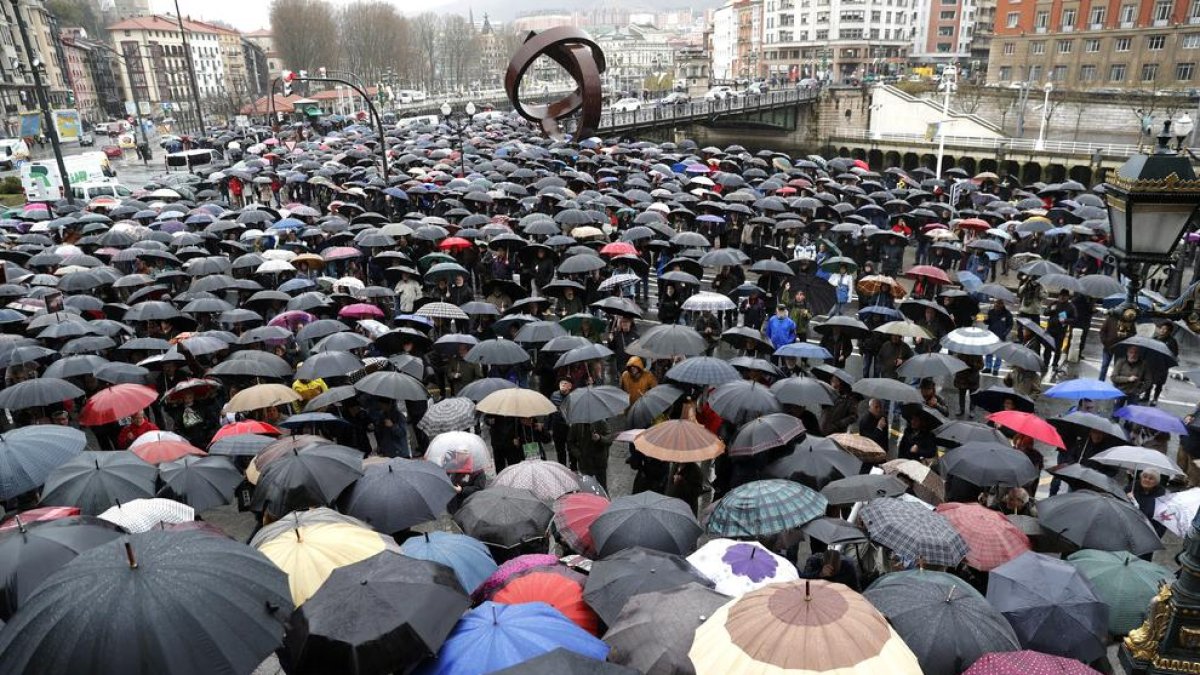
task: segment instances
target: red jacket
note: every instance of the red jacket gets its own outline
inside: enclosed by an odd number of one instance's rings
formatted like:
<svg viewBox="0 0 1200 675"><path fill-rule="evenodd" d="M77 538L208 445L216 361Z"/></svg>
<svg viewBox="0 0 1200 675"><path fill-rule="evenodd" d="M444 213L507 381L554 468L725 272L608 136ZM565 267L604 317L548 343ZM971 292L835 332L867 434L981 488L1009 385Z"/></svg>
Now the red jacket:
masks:
<svg viewBox="0 0 1200 675"><path fill-rule="evenodd" d="M127 449L137 438L146 433L159 430L157 426L152 422L148 420L143 420L142 424L138 425L129 424L122 428L117 439L117 444L120 449Z"/></svg>

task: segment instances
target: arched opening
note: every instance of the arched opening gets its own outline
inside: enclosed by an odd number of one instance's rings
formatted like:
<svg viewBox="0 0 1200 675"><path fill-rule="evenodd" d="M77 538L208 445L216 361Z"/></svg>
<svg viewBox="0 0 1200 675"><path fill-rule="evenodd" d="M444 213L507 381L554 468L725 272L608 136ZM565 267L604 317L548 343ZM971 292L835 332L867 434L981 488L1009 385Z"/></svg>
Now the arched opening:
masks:
<svg viewBox="0 0 1200 675"><path fill-rule="evenodd" d="M874 169L880 169L885 168L884 166L883 151L876 149L871 149L867 154L867 159L868 165Z"/></svg>
<svg viewBox="0 0 1200 675"><path fill-rule="evenodd" d="M963 157L959 159L957 166L966 171L969 176L974 176L977 172L977 160L973 157Z"/></svg>
<svg viewBox="0 0 1200 675"><path fill-rule="evenodd" d="M910 171L920 166L920 159L916 153L909 152L903 155L902 167L907 171Z"/></svg>
<svg viewBox="0 0 1200 675"><path fill-rule="evenodd" d="M1041 165L1036 162L1027 162L1021 169L1021 182L1025 185L1041 181L1043 170Z"/></svg>
<svg viewBox="0 0 1200 675"><path fill-rule="evenodd" d="M861 148L851 148L851 156L855 159L862 160L866 161L867 157L867 151Z"/></svg>
<svg viewBox="0 0 1200 675"><path fill-rule="evenodd" d="M1092 183L1092 170L1090 166L1084 165L1071 166L1068 172L1068 177L1073 180L1090 187Z"/></svg>
<svg viewBox="0 0 1200 675"><path fill-rule="evenodd" d="M920 160L920 166L933 170L936 170L936 156L932 154L922 154Z"/></svg>
<svg viewBox="0 0 1200 675"><path fill-rule="evenodd" d="M1058 183L1063 182L1067 176L1067 170L1065 166L1061 164L1051 164L1046 167L1045 173L1046 177L1045 179L1047 182Z"/></svg>
<svg viewBox="0 0 1200 675"><path fill-rule="evenodd" d="M896 151L889 151L884 154L883 168L897 167L902 166L902 157L900 153Z"/></svg>
<svg viewBox="0 0 1200 675"><path fill-rule="evenodd" d="M851 157L851 151L848 147L843 146L838 149L838 157Z"/></svg>
<svg viewBox="0 0 1200 675"><path fill-rule="evenodd" d="M1014 160L1006 160L1000 163L1000 170L996 172L1002 176L1009 176L1020 177L1020 164Z"/></svg>
<svg viewBox="0 0 1200 675"><path fill-rule="evenodd" d="M997 160L986 158L979 161L975 173L976 174L984 172L998 173L999 166Z"/></svg>

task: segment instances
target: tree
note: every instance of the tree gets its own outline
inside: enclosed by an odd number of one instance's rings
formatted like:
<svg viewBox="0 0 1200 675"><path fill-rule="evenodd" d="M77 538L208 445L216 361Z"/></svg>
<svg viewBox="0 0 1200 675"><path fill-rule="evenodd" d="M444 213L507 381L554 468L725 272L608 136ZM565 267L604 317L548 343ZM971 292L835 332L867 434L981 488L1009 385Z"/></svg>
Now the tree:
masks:
<svg viewBox="0 0 1200 675"><path fill-rule="evenodd" d="M339 43L342 53L341 68L352 72L359 77L369 86L381 81L385 73L403 60L405 55L401 46L411 41L408 23L401 17L392 4L378 0L360 0L343 7L338 16Z"/></svg>
<svg viewBox="0 0 1200 675"><path fill-rule="evenodd" d="M104 20L97 8L95 3L77 0L48 0L46 4L47 11L56 18L60 27L82 27L90 39L106 42L108 33Z"/></svg>
<svg viewBox="0 0 1200 675"><path fill-rule="evenodd" d="M425 12L411 19L414 70L412 80L423 82L427 91L432 92L439 75L438 61L439 55L439 18L436 14Z"/></svg>
<svg viewBox="0 0 1200 675"><path fill-rule="evenodd" d="M442 67L440 84L444 87L460 88L467 85L472 78L472 66L479 63L481 59L480 49L474 27L462 15L452 14L442 15L439 30L439 46L441 53L439 60Z"/></svg>
<svg viewBox="0 0 1200 675"><path fill-rule="evenodd" d="M315 75L316 69L322 67L336 67L338 63L338 52L337 27L331 7L323 0L272 0L270 17L275 46L282 58L284 65L291 70L309 70Z"/></svg>

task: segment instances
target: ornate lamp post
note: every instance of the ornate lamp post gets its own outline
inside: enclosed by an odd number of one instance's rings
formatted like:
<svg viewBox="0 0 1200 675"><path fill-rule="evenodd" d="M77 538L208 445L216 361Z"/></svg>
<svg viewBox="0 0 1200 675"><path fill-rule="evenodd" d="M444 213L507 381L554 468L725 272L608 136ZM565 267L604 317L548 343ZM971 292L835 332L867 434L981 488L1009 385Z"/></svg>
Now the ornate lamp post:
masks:
<svg viewBox="0 0 1200 675"><path fill-rule="evenodd" d="M456 119L452 117L452 108L448 102L444 102L440 107L440 111L444 122L455 135L460 156L460 176L465 176L465 154L463 146L463 133L471 122L476 112L476 108L473 102L467 102L465 109L465 114L463 117Z"/></svg>
<svg viewBox="0 0 1200 675"><path fill-rule="evenodd" d="M1200 673L1200 514L1193 520L1180 557L1181 570L1176 580L1170 585L1164 584L1150 605L1145 622L1126 636L1119 653L1120 659L1128 672L1134 675Z"/></svg>

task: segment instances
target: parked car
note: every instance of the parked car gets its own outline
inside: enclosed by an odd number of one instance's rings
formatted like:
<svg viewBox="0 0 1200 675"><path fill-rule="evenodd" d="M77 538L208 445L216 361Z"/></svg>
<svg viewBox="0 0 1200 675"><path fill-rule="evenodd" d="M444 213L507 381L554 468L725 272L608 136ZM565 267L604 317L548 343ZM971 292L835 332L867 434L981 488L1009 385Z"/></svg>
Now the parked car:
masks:
<svg viewBox="0 0 1200 675"><path fill-rule="evenodd" d="M124 150L119 146L110 144L102 146L101 150L108 159L119 159L123 157Z"/></svg>
<svg viewBox="0 0 1200 675"><path fill-rule="evenodd" d="M639 110L641 107L641 103L639 99L635 98L622 98L611 105L610 109L614 112L633 112Z"/></svg>
<svg viewBox="0 0 1200 675"><path fill-rule="evenodd" d="M671 92L659 100L659 104L665 106L680 105L690 103L690 98L687 94L680 92Z"/></svg>
<svg viewBox="0 0 1200 675"><path fill-rule="evenodd" d="M90 132L84 132L80 135L79 142L80 147L90 147L94 146L95 140L93 133L89 131Z"/></svg>
<svg viewBox="0 0 1200 675"><path fill-rule="evenodd" d="M723 85L721 86L712 87L705 95L705 100L708 101L723 100L735 96L736 94L732 87Z"/></svg>

